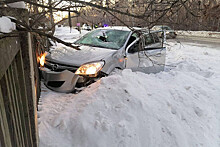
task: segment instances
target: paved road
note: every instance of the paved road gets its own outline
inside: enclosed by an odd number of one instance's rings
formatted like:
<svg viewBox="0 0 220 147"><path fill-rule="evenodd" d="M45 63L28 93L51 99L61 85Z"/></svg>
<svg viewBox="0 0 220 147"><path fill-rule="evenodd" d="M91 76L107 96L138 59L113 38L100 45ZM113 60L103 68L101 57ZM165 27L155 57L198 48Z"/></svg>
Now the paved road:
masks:
<svg viewBox="0 0 220 147"><path fill-rule="evenodd" d="M207 46L212 48L219 49L220 51L220 38L211 38L197 37L181 36L177 36L177 38L172 40L175 41L173 40L177 41L184 42L184 43L192 45L198 45L198 43L201 47L201 45L203 46Z"/></svg>

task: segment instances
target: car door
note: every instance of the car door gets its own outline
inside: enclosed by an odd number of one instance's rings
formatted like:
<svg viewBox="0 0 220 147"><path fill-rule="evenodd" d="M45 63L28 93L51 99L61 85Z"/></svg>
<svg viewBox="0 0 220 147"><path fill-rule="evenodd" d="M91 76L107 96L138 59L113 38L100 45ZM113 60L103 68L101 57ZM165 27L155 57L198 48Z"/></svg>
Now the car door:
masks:
<svg viewBox="0 0 220 147"><path fill-rule="evenodd" d="M139 39L137 39L129 45L126 49L126 68L129 68L133 70L131 71L140 71L146 73L155 73L164 70L165 60L165 55L166 51L165 47L162 47L162 44L156 34L144 34L144 38L142 37ZM139 43L140 41L144 42L144 49L140 50L139 47Z"/></svg>
<svg viewBox="0 0 220 147"><path fill-rule="evenodd" d="M133 34L132 34L128 42L126 49L126 68L132 69L132 71L136 71L138 66L139 61L138 54L138 50L139 38L138 38L136 33L135 33Z"/></svg>

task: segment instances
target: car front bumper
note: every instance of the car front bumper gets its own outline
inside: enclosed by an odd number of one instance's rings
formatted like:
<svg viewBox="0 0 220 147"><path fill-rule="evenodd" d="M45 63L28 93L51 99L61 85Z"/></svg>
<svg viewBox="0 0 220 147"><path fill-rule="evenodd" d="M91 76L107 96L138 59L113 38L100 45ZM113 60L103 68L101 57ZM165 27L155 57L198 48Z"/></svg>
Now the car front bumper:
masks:
<svg viewBox="0 0 220 147"><path fill-rule="evenodd" d="M59 92L64 92L68 93L69 92L73 92L75 89L76 84L80 76L75 74L76 73L70 72L72 71L65 70L61 72L52 71L49 69L44 67L40 67L40 69L44 82L44 84L50 89Z"/></svg>

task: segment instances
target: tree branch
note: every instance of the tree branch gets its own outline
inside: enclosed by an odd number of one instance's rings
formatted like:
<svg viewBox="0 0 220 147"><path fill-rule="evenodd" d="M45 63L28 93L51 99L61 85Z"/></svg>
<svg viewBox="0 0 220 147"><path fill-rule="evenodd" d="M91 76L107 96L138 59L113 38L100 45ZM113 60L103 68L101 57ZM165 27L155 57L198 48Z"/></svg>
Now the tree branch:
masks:
<svg viewBox="0 0 220 147"><path fill-rule="evenodd" d="M61 43L69 47L73 48L77 50L80 50L80 48L76 46L72 45L73 43L66 42L58 38L53 36L53 35L48 34L38 30L30 28L28 25L15 19L11 18L8 18L12 20L11 21L17 24L18 30L24 31L37 33L38 34L42 36L45 36L54 40L58 42L59 43Z"/></svg>

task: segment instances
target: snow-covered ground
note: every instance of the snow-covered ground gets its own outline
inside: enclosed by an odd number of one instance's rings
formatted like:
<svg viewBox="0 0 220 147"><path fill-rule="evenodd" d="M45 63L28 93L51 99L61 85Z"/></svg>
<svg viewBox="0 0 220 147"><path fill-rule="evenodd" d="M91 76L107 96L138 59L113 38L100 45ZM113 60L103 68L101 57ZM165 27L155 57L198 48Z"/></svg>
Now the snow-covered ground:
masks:
<svg viewBox="0 0 220 147"><path fill-rule="evenodd" d="M78 94L66 94L53 92L42 86L42 95L40 99L38 115L39 121L40 147L219 147L220 145L220 50L207 45L178 43L173 40L168 42L166 62L166 71L155 74L146 74L139 72L133 72L127 69L122 71L117 71L111 75L101 79ZM62 38L66 38L65 33ZM67 37L67 40L72 39Z"/></svg>
<svg viewBox="0 0 220 147"><path fill-rule="evenodd" d="M56 30L54 35L59 38L67 42L72 42L76 40L78 38L87 33L89 32L85 30L80 31L82 32L80 34L79 31L73 28L70 29L69 27L56 27Z"/></svg>
<svg viewBox="0 0 220 147"><path fill-rule="evenodd" d="M178 30L180 31L176 31L178 35L189 36L193 37L191 36L198 37L205 37L210 38L208 37L215 38L219 38L220 40L220 32L206 31L184 31Z"/></svg>

